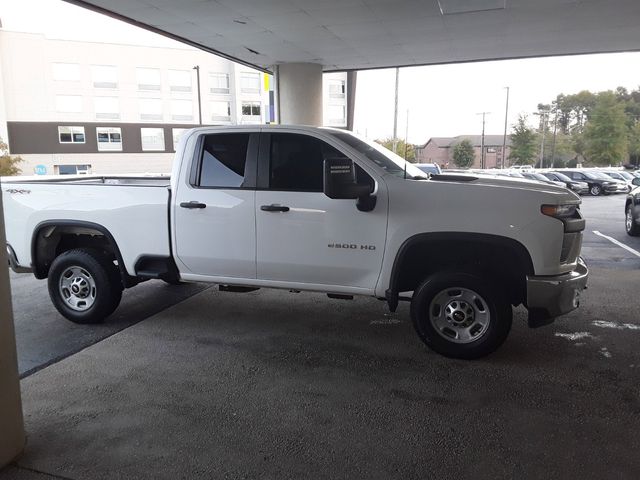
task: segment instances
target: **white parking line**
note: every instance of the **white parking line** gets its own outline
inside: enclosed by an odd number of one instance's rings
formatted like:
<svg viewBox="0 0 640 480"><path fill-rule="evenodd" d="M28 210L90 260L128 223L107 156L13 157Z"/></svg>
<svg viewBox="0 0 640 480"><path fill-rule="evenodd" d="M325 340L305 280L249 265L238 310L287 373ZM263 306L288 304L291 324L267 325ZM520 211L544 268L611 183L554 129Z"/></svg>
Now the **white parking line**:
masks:
<svg viewBox="0 0 640 480"><path fill-rule="evenodd" d="M638 257L640 257L640 252L609 236L605 235L598 231L593 231L593 233L608 240L618 246L628 251Z"/></svg>

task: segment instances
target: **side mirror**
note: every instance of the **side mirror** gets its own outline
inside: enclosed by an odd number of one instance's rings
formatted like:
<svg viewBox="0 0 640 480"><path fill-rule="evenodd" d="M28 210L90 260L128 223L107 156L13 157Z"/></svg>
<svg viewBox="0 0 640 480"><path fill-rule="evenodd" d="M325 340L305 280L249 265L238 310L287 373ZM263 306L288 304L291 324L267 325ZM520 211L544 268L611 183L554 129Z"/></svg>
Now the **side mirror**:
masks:
<svg viewBox="0 0 640 480"><path fill-rule="evenodd" d="M640 186L640 178L638 177L637 177L632 180L632 184L635 186Z"/></svg>
<svg viewBox="0 0 640 480"><path fill-rule="evenodd" d="M356 180L354 164L351 160L344 158L336 158L324 160L324 184L323 191L326 196L333 199L358 199L357 206L360 211L371 211L375 206L375 197L371 195L370 186L366 185L358 184Z"/></svg>

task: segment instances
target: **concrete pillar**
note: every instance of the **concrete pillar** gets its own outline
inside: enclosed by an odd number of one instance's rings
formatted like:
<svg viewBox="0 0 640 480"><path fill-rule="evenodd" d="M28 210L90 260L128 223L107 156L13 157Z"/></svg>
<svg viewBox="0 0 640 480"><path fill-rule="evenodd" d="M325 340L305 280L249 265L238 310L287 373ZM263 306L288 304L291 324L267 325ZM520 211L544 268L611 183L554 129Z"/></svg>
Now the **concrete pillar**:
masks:
<svg viewBox="0 0 640 480"><path fill-rule="evenodd" d="M277 101L279 124L322 126L323 121L322 82L322 66L318 64L304 63L279 64L273 68L276 78Z"/></svg>
<svg viewBox="0 0 640 480"><path fill-rule="evenodd" d="M25 440L16 350L15 333L13 319L5 243L4 220L2 205L2 196L0 192L0 468L8 464L22 452Z"/></svg>

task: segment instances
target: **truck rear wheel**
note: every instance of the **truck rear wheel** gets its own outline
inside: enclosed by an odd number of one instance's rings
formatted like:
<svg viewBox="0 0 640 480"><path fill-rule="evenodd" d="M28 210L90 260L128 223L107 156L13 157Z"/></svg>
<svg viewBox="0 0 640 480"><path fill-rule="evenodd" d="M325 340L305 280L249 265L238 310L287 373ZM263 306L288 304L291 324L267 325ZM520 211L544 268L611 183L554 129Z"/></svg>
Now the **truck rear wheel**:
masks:
<svg viewBox="0 0 640 480"><path fill-rule="evenodd" d="M48 287L51 300L59 313L72 322L82 324L100 323L118 308L122 295L122 285L117 268L109 258L96 250L90 249L75 249L63 253L54 260L51 266L48 277Z"/></svg>
<svg viewBox="0 0 640 480"><path fill-rule="evenodd" d="M411 303L411 316L416 331L425 344L433 350L447 357L466 359L476 359L492 353L504 342L510 330L512 322L512 310L510 304L500 290L492 285L491 279L472 273L443 272L429 276L415 291Z"/></svg>

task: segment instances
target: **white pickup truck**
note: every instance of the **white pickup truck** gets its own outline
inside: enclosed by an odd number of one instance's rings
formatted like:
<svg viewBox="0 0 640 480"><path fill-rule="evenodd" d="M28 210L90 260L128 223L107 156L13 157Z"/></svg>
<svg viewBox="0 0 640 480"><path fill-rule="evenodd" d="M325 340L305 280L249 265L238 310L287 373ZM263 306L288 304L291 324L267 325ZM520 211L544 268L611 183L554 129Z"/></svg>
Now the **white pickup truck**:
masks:
<svg viewBox="0 0 640 480"><path fill-rule="evenodd" d="M263 287L324 292L333 298L348 299L357 294L385 299L393 312L401 300L411 301L411 317L419 337L432 349L448 357L477 358L497 349L508 335L512 321L512 306L526 305L530 327L541 326L578 307L580 293L586 286L588 271L579 256L585 222L579 210L580 198L565 188L517 179L463 175L435 175L429 176L378 145L341 130L308 127L256 126L197 128L185 133L178 148L171 177L82 176L39 179L4 178L2 189L10 266L17 272L32 272L39 279L48 278L49 295L58 311L69 320L81 323L101 322L118 307L123 289L152 278L173 282L213 282L223 290L241 292Z"/></svg>

